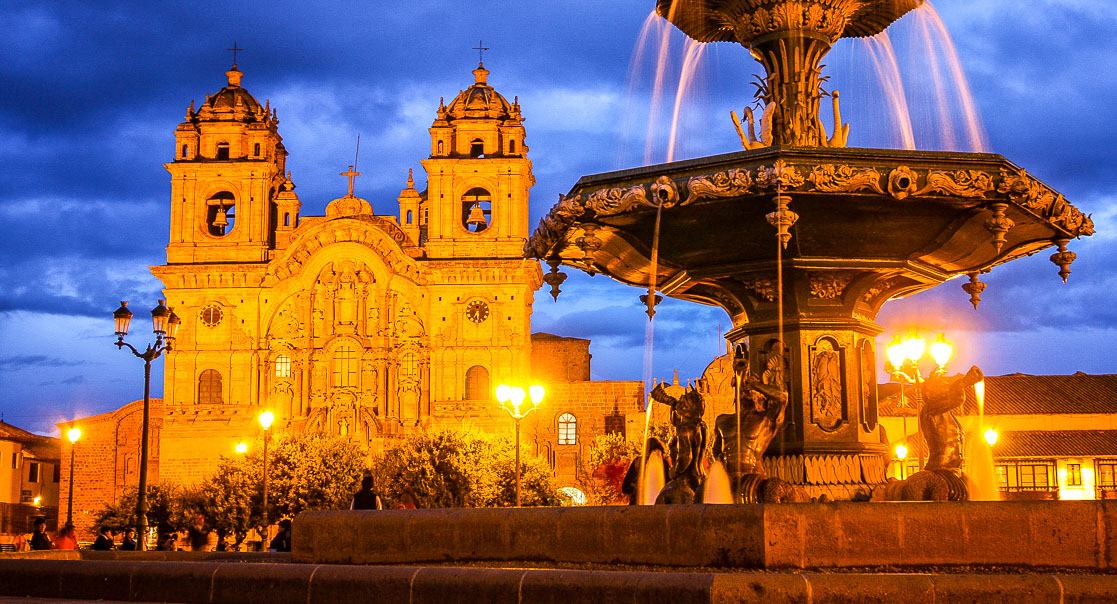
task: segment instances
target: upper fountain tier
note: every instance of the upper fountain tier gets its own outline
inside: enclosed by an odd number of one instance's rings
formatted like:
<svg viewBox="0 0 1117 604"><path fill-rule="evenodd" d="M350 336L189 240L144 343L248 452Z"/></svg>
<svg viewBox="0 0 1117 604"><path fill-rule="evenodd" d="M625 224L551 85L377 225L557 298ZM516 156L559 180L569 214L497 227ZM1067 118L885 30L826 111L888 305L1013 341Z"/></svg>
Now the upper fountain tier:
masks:
<svg viewBox="0 0 1117 604"><path fill-rule="evenodd" d="M782 31L793 31L801 33L816 33L826 37L831 45L840 37L862 37L876 35L909 11L923 5L922 0L657 0L657 12L689 36L700 42L735 41L750 47L760 38Z"/></svg>
<svg viewBox="0 0 1117 604"><path fill-rule="evenodd" d="M847 127L836 123L834 137L828 137L819 118L820 98L828 94L820 88L821 59L840 37L860 37L878 34L909 11L922 5L923 0L657 0L657 12L695 40L702 42L735 41L747 47L764 68L767 74L760 83L757 97L765 103L765 144L777 145L845 147ZM837 117L837 95L834 93L835 113Z"/></svg>

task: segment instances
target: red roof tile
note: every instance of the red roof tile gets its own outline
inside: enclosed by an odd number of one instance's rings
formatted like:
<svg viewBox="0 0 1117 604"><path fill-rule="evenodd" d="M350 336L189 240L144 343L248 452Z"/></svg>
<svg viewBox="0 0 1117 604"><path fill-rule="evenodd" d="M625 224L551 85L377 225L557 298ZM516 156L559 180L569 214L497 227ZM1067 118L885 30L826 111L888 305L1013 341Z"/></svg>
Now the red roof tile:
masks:
<svg viewBox="0 0 1117 604"><path fill-rule="evenodd" d="M985 415L1069 414L1102 414L1117 413L1117 374L1091 375L1080 372L1072 375L1050 375L1042 376L1019 374L1000 376L987 376L985 380ZM907 409L899 406L895 398L887 398L898 393L898 384L881 384L878 391L880 398L880 415L885 416L898 416L908 414ZM961 415L977 415L978 409L974 391L969 390ZM904 391L910 397L911 386Z"/></svg>
<svg viewBox="0 0 1117 604"><path fill-rule="evenodd" d="M992 447L995 458L1020 457L1074 457L1117 456L1117 430L1091 430L1075 431L1065 430L1063 431L1028 431L1006 432L1000 434L997 443Z"/></svg>

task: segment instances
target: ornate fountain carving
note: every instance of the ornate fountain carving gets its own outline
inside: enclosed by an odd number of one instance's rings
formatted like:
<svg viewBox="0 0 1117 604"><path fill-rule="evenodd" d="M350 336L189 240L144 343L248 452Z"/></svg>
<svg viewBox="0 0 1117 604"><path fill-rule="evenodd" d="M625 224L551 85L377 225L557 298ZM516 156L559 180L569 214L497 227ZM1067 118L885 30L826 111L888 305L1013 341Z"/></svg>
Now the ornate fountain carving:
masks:
<svg viewBox="0 0 1117 604"><path fill-rule="evenodd" d="M814 167L808 178L814 185L814 190L822 192L833 193L839 192L848 193L867 190L880 194L884 193L880 185L881 173L873 168L855 168L849 165L822 164Z"/></svg>

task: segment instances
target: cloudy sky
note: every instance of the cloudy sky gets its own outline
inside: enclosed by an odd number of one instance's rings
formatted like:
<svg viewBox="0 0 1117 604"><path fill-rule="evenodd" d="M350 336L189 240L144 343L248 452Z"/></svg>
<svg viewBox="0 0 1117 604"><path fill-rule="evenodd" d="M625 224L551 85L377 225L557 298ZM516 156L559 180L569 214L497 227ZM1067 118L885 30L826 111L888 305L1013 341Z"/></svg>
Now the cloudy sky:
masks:
<svg viewBox="0 0 1117 604"><path fill-rule="evenodd" d="M173 156L173 131L192 99L199 103L222 86L234 40L244 49L238 59L247 90L276 107L305 216L321 214L328 200L342 196L358 133L362 149L358 194L370 200L378 213L395 213L395 200L410 167L419 172L439 97L450 98L472 82L479 40L484 40L491 85L522 103L537 183L532 192L532 225L583 175L666 160L684 47L679 32L669 32L662 91L656 95L654 62L663 27L649 16L653 0L561 1L510 0L333 2L106 2L47 0L0 5L0 271L0 409L6 422L49 433L56 422L111 410L142 395L142 362L113 347L111 313L124 298L143 310L154 306L160 287L147 268L164 262L169 222L169 176L161 165ZM1113 109L1117 93L1117 16L1095 0L942 0L935 6L953 40L979 121L967 126L963 88L951 74L951 58L929 12L908 15L890 30L917 148L974 150L981 145L1018 163L1093 214L1098 234L1070 246L1078 254L1068 286L1060 283L1046 252L995 270L976 313L956 282L887 306L878 319L888 335L912 327L947 332L959 345L957 364L979 363L988 373L1114 373L1117 330L1112 247L1117 178ZM557 304L541 291L535 306L533 330L593 338L594 379L641 379L647 323L634 290L601 277L571 275ZM701 49L694 76L680 98L674 159L738 150L728 112L750 103L757 66L739 46L720 44ZM842 91L843 118L851 124L851 146L892 147L904 144L873 61L872 44L843 39L827 57L828 88ZM719 333L730 326L724 311L671 300L660 307L655 326L654 375L694 377L721 348ZM138 312L133 331L138 343L147 332L146 312ZM153 391L161 393L160 360Z"/></svg>

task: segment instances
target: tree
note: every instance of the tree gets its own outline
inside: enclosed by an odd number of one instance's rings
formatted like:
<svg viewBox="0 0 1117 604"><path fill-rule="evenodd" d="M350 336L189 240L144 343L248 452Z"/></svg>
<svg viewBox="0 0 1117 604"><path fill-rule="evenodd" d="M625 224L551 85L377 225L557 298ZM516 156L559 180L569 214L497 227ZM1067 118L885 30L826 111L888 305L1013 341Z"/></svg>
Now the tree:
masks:
<svg viewBox="0 0 1117 604"><path fill-rule="evenodd" d="M373 461L373 473L378 479L378 489L389 504L410 499L419 508L485 507L509 507L515 504L515 446L508 438L497 438L466 432L448 430L434 433L410 436L399 445L390 449ZM549 470L542 460L526 455L521 461L521 504L527 506L556 505L558 500Z"/></svg>
<svg viewBox="0 0 1117 604"><path fill-rule="evenodd" d="M281 516L293 516L305 510L347 509L353 494L358 488L363 474L367 471L364 451L345 438L328 436L320 433L285 434L273 440L269 447L269 518L274 522Z"/></svg>
<svg viewBox="0 0 1117 604"><path fill-rule="evenodd" d="M147 518L149 527L157 528L160 534L184 529L189 526L193 511L188 509L185 491L181 486L171 483L160 483L149 486L146 500L148 507ZM137 524L136 511L138 488L126 488L116 503L107 505L94 514L96 524L112 531L121 531L129 527L135 528Z"/></svg>
<svg viewBox="0 0 1117 604"><path fill-rule="evenodd" d="M240 459L232 459L223 457L220 461L216 472L204 480L199 489L202 511L220 538L232 535L238 547L247 536L251 529L262 529L262 517L261 513L262 491L258 468L254 473L251 465Z"/></svg>
<svg viewBox="0 0 1117 604"><path fill-rule="evenodd" d="M627 441L622 433L610 433L596 436L590 444L586 460L581 463L577 476L578 485L585 494L589 505L609 505L621 502L627 497L621 493L622 481L632 460L640 454L640 447L638 443Z"/></svg>

